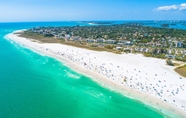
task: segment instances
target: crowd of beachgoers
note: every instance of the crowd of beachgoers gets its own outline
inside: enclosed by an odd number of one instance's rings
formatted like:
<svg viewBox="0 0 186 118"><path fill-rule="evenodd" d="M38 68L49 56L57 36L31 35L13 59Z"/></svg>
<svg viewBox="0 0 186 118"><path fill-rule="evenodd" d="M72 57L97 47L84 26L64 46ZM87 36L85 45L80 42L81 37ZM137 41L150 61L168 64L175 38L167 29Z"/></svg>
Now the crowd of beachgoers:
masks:
<svg viewBox="0 0 186 118"><path fill-rule="evenodd" d="M114 86L121 86L126 96L134 96L131 94L139 93L145 99L149 100L149 103L153 102L157 106L160 104L171 105L174 109L180 110L183 116L186 114L186 78L182 77L174 71L174 67L166 65L166 61L162 59L157 59L148 57L148 58L140 54L115 54L107 52L99 52L65 45L59 44L40 43L26 38L18 37L18 34L13 34L13 33L6 36L6 38L12 41L20 44L34 50L52 57L59 59L63 62L63 61L67 61L75 69L80 68L86 70L86 75L91 76L92 73L98 77L94 76L95 80L97 79L99 82L100 77L104 77L105 83L100 83L103 85L107 83L107 81L112 82L113 86L112 88L114 89ZM162 102L157 102L150 99L153 97Z"/></svg>

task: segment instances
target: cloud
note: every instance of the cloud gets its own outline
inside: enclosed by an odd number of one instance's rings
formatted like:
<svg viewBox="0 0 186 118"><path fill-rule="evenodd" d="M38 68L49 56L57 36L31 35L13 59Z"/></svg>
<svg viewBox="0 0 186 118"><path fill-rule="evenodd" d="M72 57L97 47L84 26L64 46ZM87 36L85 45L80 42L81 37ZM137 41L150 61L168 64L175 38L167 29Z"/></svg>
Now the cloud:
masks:
<svg viewBox="0 0 186 118"><path fill-rule="evenodd" d="M185 10L186 8L186 3L182 3L181 5L180 3L180 7L179 10Z"/></svg>
<svg viewBox="0 0 186 118"><path fill-rule="evenodd" d="M183 4L177 5L163 6L161 6L155 9L158 11L162 11L175 10L185 10L186 8L186 3L181 3Z"/></svg>
<svg viewBox="0 0 186 118"><path fill-rule="evenodd" d="M170 6L161 6L157 8L158 11L167 10L174 10L178 9L178 6L176 5L172 5Z"/></svg>

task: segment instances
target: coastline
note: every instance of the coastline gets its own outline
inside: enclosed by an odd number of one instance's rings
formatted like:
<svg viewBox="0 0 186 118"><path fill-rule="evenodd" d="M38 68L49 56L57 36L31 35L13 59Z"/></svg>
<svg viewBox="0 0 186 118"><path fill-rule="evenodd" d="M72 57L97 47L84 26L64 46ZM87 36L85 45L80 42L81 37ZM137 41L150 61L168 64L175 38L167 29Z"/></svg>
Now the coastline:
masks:
<svg viewBox="0 0 186 118"><path fill-rule="evenodd" d="M79 72L89 77L101 85L110 89L116 92L118 92L124 95L138 100L155 107L160 111L166 114L173 113L181 117L186 117L186 108L181 108L180 104L181 105L186 105L186 97L184 96L186 92L179 89L178 95L174 92L175 95L177 95L176 97L171 93L171 89L176 90L180 85L183 90L186 89L186 78L180 79L180 75L174 72L173 67L165 65L165 60L160 59L148 58L143 56L139 54L125 54L119 55L107 52L98 52L60 44L43 44L30 39L29 40L25 38L19 37L15 34L11 33L6 36L5 39L11 40L15 42L31 49L42 54L53 57L57 59L65 64L74 70ZM160 92L154 92L155 90L158 91L164 90L163 91L162 97L156 94ZM128 81L124 83L124 77ZM164 102L165 99L171 102ZM176 103L172 101L170 100L176 100ZM154 87L154 90L149 89ZM152 79L150 82L147 80ZM166 92L168 89L170 92ZM165 91L165 96L163 95ZM166 87L162 86L166 85ZM171 97L168 96L171 95Z"/></svg>

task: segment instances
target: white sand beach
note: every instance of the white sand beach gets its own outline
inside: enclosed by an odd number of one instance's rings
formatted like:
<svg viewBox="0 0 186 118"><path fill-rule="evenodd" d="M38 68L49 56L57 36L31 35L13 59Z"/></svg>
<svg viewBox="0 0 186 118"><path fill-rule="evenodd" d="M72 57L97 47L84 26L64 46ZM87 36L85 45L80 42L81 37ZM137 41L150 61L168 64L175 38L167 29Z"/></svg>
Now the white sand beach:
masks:
<svg viewBox="0 0 186 118"><path fill-rule="evenodd" d="M15 42L42 54L53 57L61 61L68 66L77 71L84 74L103 86L120 93L124 95L141 101L145 103L155 107L160 111L167 114L172 113L177 115L182 118L186 117L186 78L182 77L174 71L174 67L166 65L166 61L162 59L158 59L154 58L146 57L140 54L115 54L108 52L100 52L64 45L60 44L48 43L41 43L28 39L20 37L16 34L11 33L11 34L6 35L5 39Z"/></svg>

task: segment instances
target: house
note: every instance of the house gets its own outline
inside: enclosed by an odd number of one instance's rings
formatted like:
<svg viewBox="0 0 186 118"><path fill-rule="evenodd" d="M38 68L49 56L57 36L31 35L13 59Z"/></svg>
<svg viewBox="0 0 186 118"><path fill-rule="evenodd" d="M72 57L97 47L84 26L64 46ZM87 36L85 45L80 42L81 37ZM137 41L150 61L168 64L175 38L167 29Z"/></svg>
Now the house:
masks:
<svg viewBox="0 0 186 118"><path fill-rule="evenodd" d="M176 48L182 48L183 46L183 42L181 41L173 41L173 43L174 43Z"/></svg>
<svg viewBox="0 0 186 118"><path fill-rule="evenodd" d="M109 39L104 41L106 42L105 43L113 44L117 41Z"/></svg>
<svg viewBox="0 0 186 118"><path fill-rule="evenodd" d="M72 36L71 38L70 36L70 40L74 41L79 39L80 38L76 36Z"/></svg>
<svg viewBox="0 0 186 118"><path fill-rule="evenodd" d="M121 50L123 48L121 47L116 47L117 50Z"/></svg>
<svg viewBox="0 0 186 118"><path fill-rule="evenodd" d="M184 49L183 54L186 55L186 50L185 51Z"/></svg>
<svg viewBox="0 0 186 118"><path fill-rule="evenodd" d="M142 52L143 52L143 48L139 48L139 51Z"/></svg>
<svg viewBox="0 0 186 118"><path fill-rule="evenodd" d="M117 43L117 46L121 47L121 46L125 45L122 43Z"/></svg>
<svg viewBox="0 0 186 118"><path fill-rule="evenodd" d="M125 41L125 43L123 44L128 45L132 45L134 44L130 41Z"/></svg>
<svg viewBox="0 0 186 118"><path fill-rule="evenodd" d="M119 40L118 43L121 43L123 44L127 41L123 40Z"/></svg>
<svg viewBox="0 0 186 118"><path fill-rule="evenodd" d="M69 34L65 34L65 40L69 40L70 39L70 35Z"/></svg>
<svg viewBox="0 0 186 118"><path fill-rule="evenodd" d="M106 41L103 39L97 39L96 42L98 43L102 43Z"/></svg>
<svg viewBox="0 0 186 118"><path fill-rule="evenodd" d="M96 41L93 39L87 39L86 41L90 43L92 43Z"/></svg>
<svg viewBox="0 0 186 118"><path fill-rule="evenodd" d="M137 47L136 46L135 51L140 51L140 49L141 48Z"/></svg>
<svg viewBox="0 0 186 118"><path fill-rule="evenodd" d="M168 53L171 54L172 52L171 48L170 50L169 48Z"/></svg>
<svg viewBox="0 0 186 118"><path fill-rule="evenodd" d="M148 51L149 53L149 49L147 48L143 48L143 52L147 53Z"/></svg>

